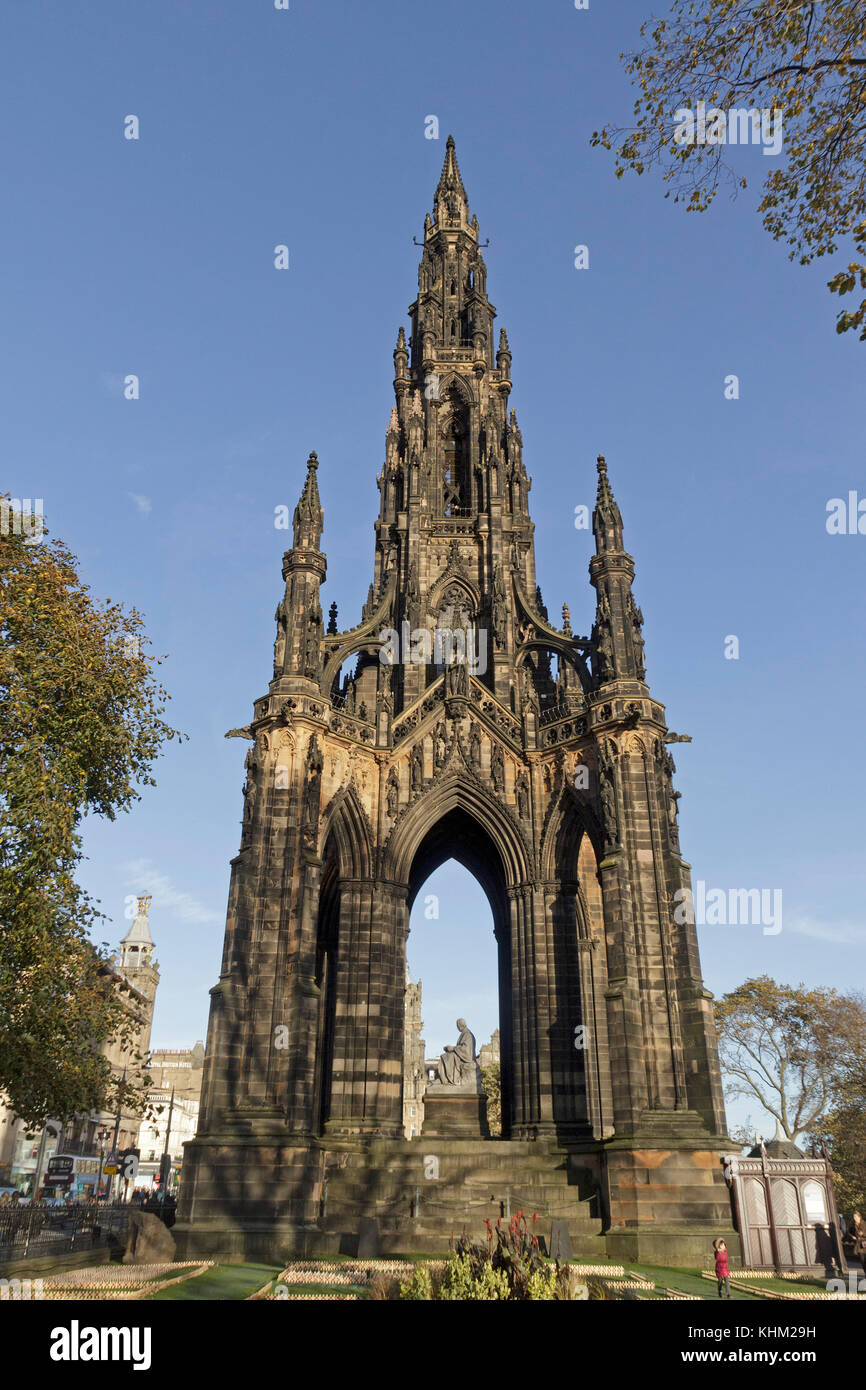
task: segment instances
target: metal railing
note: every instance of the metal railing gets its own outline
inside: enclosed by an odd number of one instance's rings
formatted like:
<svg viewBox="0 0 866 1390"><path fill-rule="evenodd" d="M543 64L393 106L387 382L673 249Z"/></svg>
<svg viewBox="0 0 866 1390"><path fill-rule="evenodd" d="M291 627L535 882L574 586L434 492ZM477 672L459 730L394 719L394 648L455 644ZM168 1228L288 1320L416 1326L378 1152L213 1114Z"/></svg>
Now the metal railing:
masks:
<svg viewBox="0 0 866 1390"><path fill-rule="evenodd" d="M131 1206L125 1203L100 1204L94 1203L77 1203L71 1206L59 1206L46 1203L28 1203L0 1208L0 1264L46 1254L67 1253L74 1250L94 1248L125 1241Z"/></svg>

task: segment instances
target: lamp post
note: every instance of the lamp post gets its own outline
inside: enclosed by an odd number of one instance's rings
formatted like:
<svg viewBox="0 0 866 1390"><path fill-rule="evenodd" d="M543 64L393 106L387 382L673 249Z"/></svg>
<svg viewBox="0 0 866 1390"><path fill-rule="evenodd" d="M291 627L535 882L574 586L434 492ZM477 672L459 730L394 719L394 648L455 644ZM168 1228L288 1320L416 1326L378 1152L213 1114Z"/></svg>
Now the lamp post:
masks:
<svg viewBox="0 0 866 1390"><path fill-rule="evenodd" d="M118 1132L121 1119L121 1108L122 1102L119 1102L118 1110L116 1115L111 1150L116 1156L117 1148ZM108 1182L106 1192L106 1202L109 1202L113 1184L114 1174L108 1175ZM122 1077L122 1086L126 1081L126 1076L127 1070L126 1065L124 1065Z"/></svg>
<svg viewBox="0 0 866 1390"><path fill-rule="evenodd" d="M165 1198L169 1175L167 1171L166 1159L169 1153L169 1147L174 1101L175 1090L172 1086L166 1132L166 1136L161 1167L160 1202L164 1206Z"/></svg>
<svg viewBox="0 0 866 1390"><path fill-rule="evenodd" d="M100 1153L100 1159L97 1184L95 1188L97 1197L102 1185L106 1144L109 1137L109 1130L103 1125L98 1132L97 1136L97 1141Z"/></svg>

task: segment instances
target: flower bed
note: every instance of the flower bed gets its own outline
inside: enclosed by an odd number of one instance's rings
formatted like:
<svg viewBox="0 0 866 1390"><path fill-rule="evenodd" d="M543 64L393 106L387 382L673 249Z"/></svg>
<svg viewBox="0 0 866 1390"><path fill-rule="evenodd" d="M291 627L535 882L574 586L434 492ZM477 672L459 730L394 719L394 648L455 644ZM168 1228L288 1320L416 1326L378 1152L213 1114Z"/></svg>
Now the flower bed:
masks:
<svg viewBox="0 0 866 1390"><path fill-rule="evenodd" d="M212 1267L213 1261L185 1261L144 1265L87 1267L64 1274L46 1277L43 1281L43 1296L46 1300L93 1299L130 1299L197 1275Z"/></svg>

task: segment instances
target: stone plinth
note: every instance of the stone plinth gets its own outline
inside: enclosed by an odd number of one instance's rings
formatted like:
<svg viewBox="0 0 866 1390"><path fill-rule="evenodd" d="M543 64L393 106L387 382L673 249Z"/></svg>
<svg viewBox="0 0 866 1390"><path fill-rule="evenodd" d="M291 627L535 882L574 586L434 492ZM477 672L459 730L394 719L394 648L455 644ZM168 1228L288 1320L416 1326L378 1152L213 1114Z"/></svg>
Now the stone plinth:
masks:
<svg viewBox="0 0 866 1390"><path fill-rule="evenodd" d="M424 1119L421 1133L422 1137L489 1138L486 1096L474 1090L461 1090L451 1087L427 1089L424 1098Z"/></svg>

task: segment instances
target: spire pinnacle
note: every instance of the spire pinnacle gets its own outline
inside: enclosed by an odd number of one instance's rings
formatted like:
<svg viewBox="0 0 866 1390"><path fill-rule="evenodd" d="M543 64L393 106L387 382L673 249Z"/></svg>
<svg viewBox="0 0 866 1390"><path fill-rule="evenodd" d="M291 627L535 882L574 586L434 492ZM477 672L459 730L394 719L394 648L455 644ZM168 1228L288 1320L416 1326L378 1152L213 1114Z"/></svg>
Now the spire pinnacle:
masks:
<svg viewBox="0 0 866 1390"><path fill-rule="evenodd" d="M316 478L318 460L316 452L312 450L307 461L307 477L293 518L294 532L294 546L317 550L322 531L324 519Z"/></svg>
<svg viewBox="0 0 866 1390"><path fill-rule="evenodd" d="M434 219L437 226L448 225L460 225L467 226L469 221L469 211L468 198L462 180L457 159L454 138L449 134L446 144L446 152L440 177L434 196Z"/></svg>
<svg viewBox="0 0 866 1390"><path fill-rule="evenodd" d="M607 550L618 550L622 548L622 519L609 482L605 457L599 454L597 462L598 483L596 505L593 516L593 529L596 540L597 553Z"/></svg>

